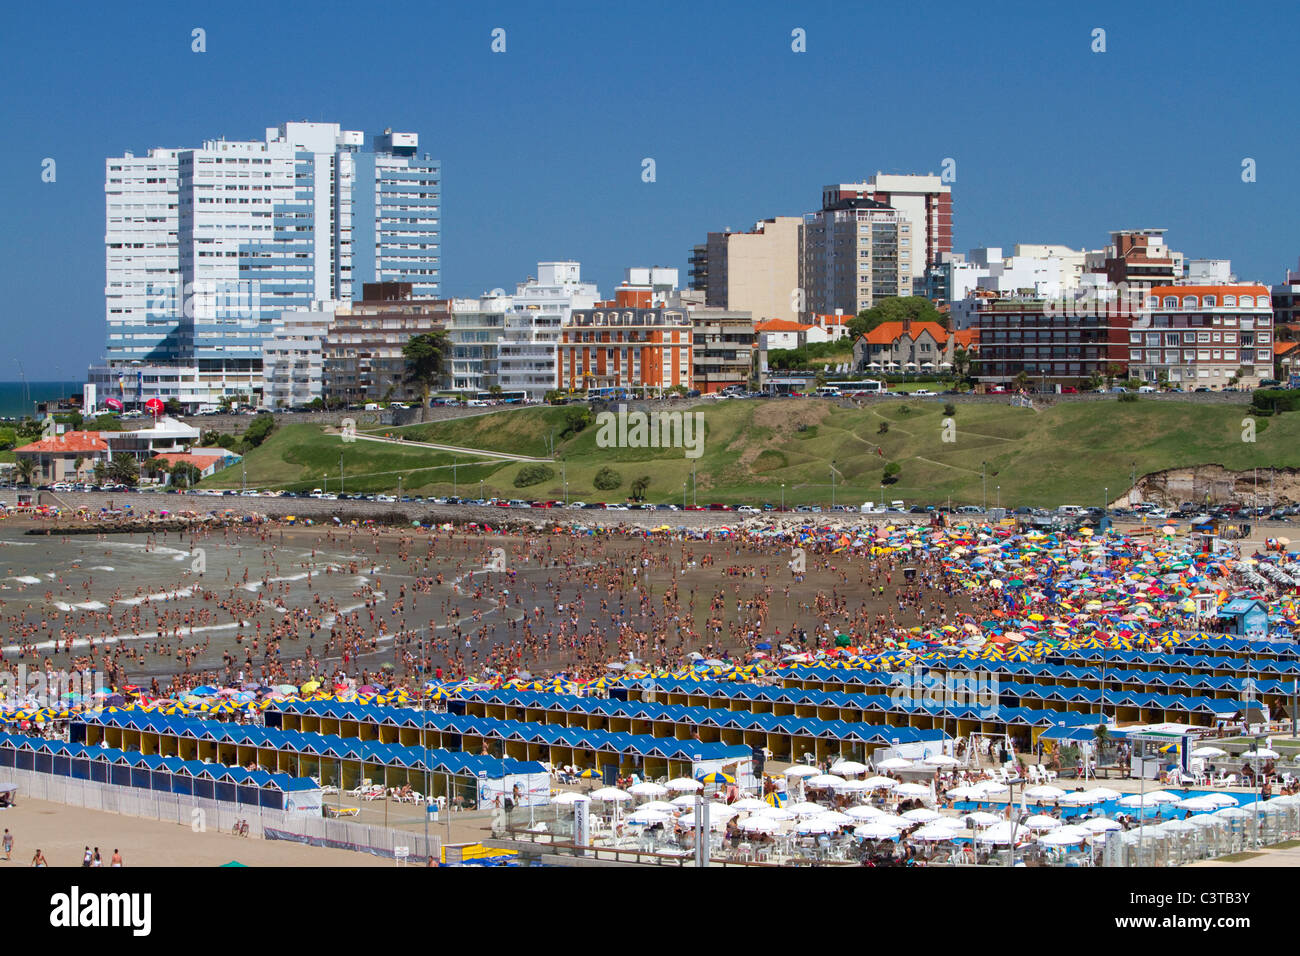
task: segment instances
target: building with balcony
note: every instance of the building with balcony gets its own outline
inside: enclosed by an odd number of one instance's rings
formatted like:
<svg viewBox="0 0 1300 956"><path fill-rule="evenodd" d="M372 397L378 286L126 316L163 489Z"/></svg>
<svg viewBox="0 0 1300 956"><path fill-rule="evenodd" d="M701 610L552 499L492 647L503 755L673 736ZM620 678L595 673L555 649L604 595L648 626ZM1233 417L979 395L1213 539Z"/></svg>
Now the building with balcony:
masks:
<svg viewBox="0 0 1300 956"><path fill-rule="evenodd" d="M421 387L409 379L403 348L412 336L448 329L451 321L451 303L447 300L416 299L411 283L364 283L362 301L339 304L323 345L322 393L326 399L336 399L348 404L385 400L420 401Z"/></svg>
<svg viewBox="0 0 1300 956"><path fill-rule="evenodd" d="M497 383L505 393L523 392L527 401L541 401L558 386L557 351L562 329L574 308L590 308L600 299L596 284L582 282L580 262L572 261L539 262L537 276L517 284L511 306L504 314L504 323L497 350Z"/></svg>
<svg viewBox="0 0 1300 956"><path fill-rule="evenodd" d="M697 308L689 311L692 329L692 387L704 393L717 392L729 386L747 387L750 379L757 336L752 316L748 312L709 308Z"/></svg>
<svg viewBox="0 0 1300 956"><path fill-rule="evenodd" d="M641 301L640 290L619 288L614 300L598 303L593 308L572 310L570 322L562 328L558 351L558 371L561 389L571 392L583 392L591 388L623 388L639 395L656 395L676 386L690 389L694 369L692 353L693 330L691 316L686 310L659 306L647 308L633 303Z"/></svg>
<svg viewBox="0 0 1300 956"><path fill-rule="evenodd" d="M263 342L263 401L266 406L275 409L297 408L323 397L324 344L334 320L335 305L329 304L310 311L286 312L273 324L271 333Z"/></svg>
<svg viewBox="0 0 1300 956"><path fill-rule="evenodd" d="M852 316L872 307L881 298L911 295L913 243L911 222L884 203L871 199L854 197L831 200L822 210L805 216L800 229L799 288L803 290L803 309L799 318L806 322L811 315L840 312Z"/></svg>
<svg viewBox="0 0 1300 956"><path fill-rule="evenodd" d="M1056 385L1081 387L1093 376L1106 377L1111 366L1126 371L1129 357L1127 346L1131 316L1126 305L1109 303L1088 311L1056 308L1051 300L991 296L966 300L970 307L967 315L978 346L971 363L972 375L985 384L1011 384L1023 373L1034 387L1046 388Z"/></svg>
<svg viewBox="0 0 1300 956"><path fill-rule="evenodd" d="M1133 315L1128 334L1127 364L1130 376L1150 383L1165 382L1188 389L1199 387L1222 389L1231 383L1250 388L1274 374L1273 346L1274 342L1273 314L1269 288L1255 284L1224 285L1160 285L1149 288L1144 308Z"/></svg>

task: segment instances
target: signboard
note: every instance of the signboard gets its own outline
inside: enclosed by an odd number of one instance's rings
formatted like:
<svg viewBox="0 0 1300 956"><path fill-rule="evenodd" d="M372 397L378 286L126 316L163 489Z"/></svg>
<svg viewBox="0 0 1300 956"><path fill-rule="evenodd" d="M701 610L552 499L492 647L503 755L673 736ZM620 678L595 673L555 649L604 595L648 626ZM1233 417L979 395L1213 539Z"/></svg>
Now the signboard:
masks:
<svg viewBox="0 0 1300 956"><path fill-rule="evenodd" d="M322 792L319 790L294 791L285 795L284 808L286 812L301 815L320 817L323 812L323 805Z"/></svg>
<svg viewBox="0 0 1300 956"><path fill-rule="evenodd" d="M574 837L573 841L576 846L583 847L590 845L589 801L581 800L574 803Z"/></svg>
<svg viewBox="0 0 1300 956"><path fill-rule="evenodd" d="M395 858L400 860L409 858L409 847L405 846L399 846L394 848L394 854Z"/></svg>

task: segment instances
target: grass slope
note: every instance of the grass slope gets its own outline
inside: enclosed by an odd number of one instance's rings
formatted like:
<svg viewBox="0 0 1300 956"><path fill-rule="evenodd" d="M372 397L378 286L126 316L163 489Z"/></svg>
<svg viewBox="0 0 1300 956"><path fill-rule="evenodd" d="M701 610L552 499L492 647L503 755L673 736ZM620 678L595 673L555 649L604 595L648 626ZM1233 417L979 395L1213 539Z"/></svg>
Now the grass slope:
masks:
<svg viewBox="0 0 1300 956"><path fill-rule="evenodd" d="M982 468L987 461L987 501L1018 505L1101 504L1105 493L1113 500L1128 488L1133 467L1139 475L1172 468L1214 463L1236 471L1265 466L1300 467L1300 414L1255 420L1256 442L1243 441L1244 408L1153 401L1064 403L1039 411L989 404L960 404L946 442L942 400L899 401L846 410L820 400L723 402L701 408L705 430L704 454L693 462L678 448L601 448L595 425L558 445L554 479L520 490L512 482L523 464L502 462L458 467L458 493L476 495L481 478L485 494L505 497L562 498L567 477L570 499L621 501L637 477L650 478L648 500L681 502L683 482L690 501L693 464L698 502L779 503L784 483L786 504L828 503L831 495L831 461L836 462L836 502L853 504L880 499L882 470L891 460L902 466L897 482L884 487L885 498L926 503L983 504ZM348 491L392 491L400 471L404 489L429 494L452 494L450 461L469 457L363 442L346 445L314 425L281 428L247 458L249 485L260 487L320 487L323 473L337 478L339 449L344 448ZM552 429L559 435L565 408L536 408L390 430L421 440L542 456ZM592 480L607 465L623 477L618 490L596 491ZM202 483L206 486L238 487L238 466Z"/></svg>

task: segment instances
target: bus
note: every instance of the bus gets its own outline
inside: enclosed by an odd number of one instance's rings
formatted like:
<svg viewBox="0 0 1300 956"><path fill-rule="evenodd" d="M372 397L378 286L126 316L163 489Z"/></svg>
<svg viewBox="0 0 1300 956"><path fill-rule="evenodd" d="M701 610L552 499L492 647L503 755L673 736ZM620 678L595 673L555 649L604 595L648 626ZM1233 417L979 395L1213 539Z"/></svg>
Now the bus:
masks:
<svg viewBox="0 0 1300 956"><path fill-rule="evenodd" d="M621 387L591 387L586 390L586 400L612 401L625 400L632 398L630 392L627 388Z"/></svg>
<svg viewBox="0 0 1300 956"><path fill-rule="evenodd" d="M863 380L859 381L834 381L826 383L826 387L837 389L840 395L847 396L878 394L883 394L887 390L882 382L875 380Z"/></svg>
<svg viewBox="0 0 1300 956"><path fill-rule="evenodd" d="M528 398L525 390L504 390L498 393L484 391L478 392L475 397L477 401L510 404L524 404Z"/></svg>

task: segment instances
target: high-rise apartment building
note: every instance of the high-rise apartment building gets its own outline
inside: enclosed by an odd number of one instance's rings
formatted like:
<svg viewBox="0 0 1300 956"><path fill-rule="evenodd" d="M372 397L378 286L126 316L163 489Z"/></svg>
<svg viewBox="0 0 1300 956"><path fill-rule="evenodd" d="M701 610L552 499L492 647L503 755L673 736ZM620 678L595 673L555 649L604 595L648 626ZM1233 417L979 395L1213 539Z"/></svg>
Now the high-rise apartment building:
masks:
<svg viewBox="0 0 1300 956"><path fill-rule="evenodd" d="M911 295L913 286L911 260L913 240L911 223L896 210L878 200L854 197L829 200L822 210L805 216L800 231L799 288L803 293L801 317L839 312L852 316L870 308L881 298Z"/></svg>
<svg viewBox="0 0 1300 956"><path fill-rule="evenodd" d="M863 182L827 185L823 189L823 209L848 199L865 199L874 200L897 211L910 224L911 244L899 250L909 281L908 290L903 295L923 295L925 291L925 275L927 269L940 263L944 253L951 253L953 246L953 212L951 186L945 184L942 177L934 175L897 175L880 173Z"/></svg>
<svg viewBox="0 0 1300 956"><path fill-rule="evenodd" d="M363 282L409 282L419 298L435 298L440 284L440 163L417 155L418 135L388 131L370 137L329 123L288 123L267 129L263 141L208 140L200 148L152 150L143 160L129 155L108 160L106 174L106 365L111 368L134 362L172 364L195 369L211 400L232 393L229 378L258 380L262 366L262 344L282 312L309 309L315 301L350 300Z"/></svg>
<svg viewBox="0 0 1300 956"><path fill-rule="evenodd" d="M750 232L709 232L705 245L694 249L692 259L692 288L705 291L708 308L748 312L758 321L775 318L792 319L798 315L800 217L777 217L758 222Z"/></svg>
<svg viewBox="0 0 1300 956"><path fill-rule="evenodd" d="M574 308L590 308L600 299L596 284L582 282L580 262L572 261L539 262L537 276L517 284L511 307L504 316L504 325L497 352L497 383L505 393L523 392L528 401L542 401L558 384L557 349L562 329Z"/></svg>

